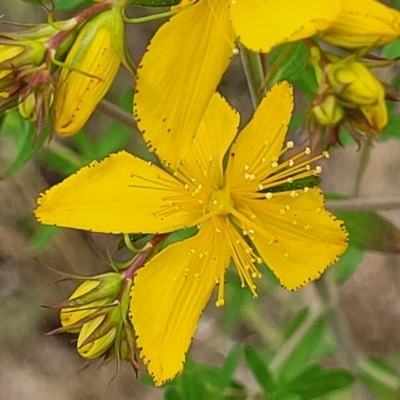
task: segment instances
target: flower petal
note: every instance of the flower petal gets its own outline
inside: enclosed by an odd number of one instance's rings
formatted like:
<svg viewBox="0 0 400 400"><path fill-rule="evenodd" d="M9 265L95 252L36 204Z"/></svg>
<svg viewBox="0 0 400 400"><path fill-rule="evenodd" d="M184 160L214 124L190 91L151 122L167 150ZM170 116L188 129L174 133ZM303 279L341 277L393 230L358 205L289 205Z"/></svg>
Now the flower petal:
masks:
<svg viewBox="0 0 400 400"><path fill-rule="evenodd" d="M326 268L334 263L345 251L347 247L347 234L343 226L342 221L338 220L323 207L323 195L319 189L315 188L307 191L296 191L297 197L292 197L289 192L274 193L270 200L256 200L246 201L245 207L256 216L255 221L262 227L262 231L254 227L255 232L252 239L260 255L269 268L274 272L283 287L289 290L294 290L306 285L311 281L319 278Z"/></svg>
<svg viewBox="0 0 400 400"><path fill-rule="evenodd" d="M161 160L175 170L179 161L189 149L207 105L228 65L233 54L234 36L229 19L227 0L215 2L201 1L180 12L158 30L151 42L139 66L134 107L134 112L138 125L150 147L154 149Z"/></svg>
<svg viewBox="0 0 400 400"><path fill-rule="evenodd" d="M342 2L341 9L337 19L328 28L322 35L323 40L335 45L351 48L373 46L380 46L391 42L400 37L400 12L393 8L390 8L378 1L370 0L347 0Z"/></svg>
<svg viewBox="0 0 400 400"><path fill-rule="evenodd" d="M141 269L137 273L134 279L130 311L130 316L137 335L137 345L141 350L140 354L154 380L155 385L159 386L172 379L182 371L185 360L185 356L195 332L201 314L211 296L216 281L229 265L229 254L224 241L217 237L215 227L212 222L203 226L196 236L171 245L158 254Z"/></svg>
<svg viewBox="0 0 400 400"><path fill-rule="evenodd" d="M222 188L224 182L223 171L223 159L237 132L240 119L238 112L232 108L222 96L216 93L211 99L199 126L197 133L189 152L184 158L179 169L184 169L187 176L186 170L190 171L199 183L211 185L215 188Z"/></svg>
<svg viewBox="0 0 400 400"><path fill-rule="evenodd" d="M248 124L241 132L231 150L231 157L228 165L227 176L231 179L232 191L236 189L250 191L259 191L258 186L261 180L270 174L271 167L271 163L277 161L282 149L284 138L285 138L293 107L293 102L292 87L286 82L282 82L274 85L264 98L258 107L252 119Z"/></svg>
<svg viewBox="0 0 400 400"><path fill-rule="evenodd" d="M160 168L144 161L126 152L119 152L108 157L100 162L95 161L44 193L38 200L39 207L34 211L40 223L107 233L122 233L143 232L150 233L167 232L182 228L188 225L200 215L195 208L183 209L178 201L182 200L185 205L187 200L193 201L180 182Z"/></svg>
<svg viewBox="0 0 400 400"><path fill-rule="evenodd" d="M236 34L240 41L248 48L257 52L269 52L274 47L282 43L294 41L309 37L322 30L326 29L329 24L336 18L339 11L339 0L333 0L326 1L316 0L305 0L301 1L295 0L231 0L230 13L233 27Z"/></svg>

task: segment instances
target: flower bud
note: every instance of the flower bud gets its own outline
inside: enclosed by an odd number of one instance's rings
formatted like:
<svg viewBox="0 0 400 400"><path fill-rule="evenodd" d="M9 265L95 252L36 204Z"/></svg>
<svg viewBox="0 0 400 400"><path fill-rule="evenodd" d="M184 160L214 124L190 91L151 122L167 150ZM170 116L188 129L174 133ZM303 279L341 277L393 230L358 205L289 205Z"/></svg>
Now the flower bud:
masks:
<svg viewBox="0 0 400 400"><path fill-rule="evenodd" d="M117 330L116 327L109 324L104 324L108 317L105 315L101 315L91 320L83 325L78 337L77 348L78 352L83 358L91 360L91 359L95 359L104 355L113 343L115 339Z"/></svg>
<svg viewBox="0 0 400 400"><path fill-rule="evenodd" d="M36 120L35 103L35 95L33 92L28 94L24 99L20 97L19 106L18 104L18 109L22 117L29 121L33 122Z"/></svg>
<svg viewBox="0 0 400 400"><path fill-rule="evenodd" d="M321 33L322 39L334 45L349 48L380 46L387 44L394 41L400 37L400 12L395 9L388 7L379 1L371 0L345 0L341 2L341 8L337 19L331 23L329 27Z"/></svg>
<svg viewBox="0 0 400 400"><path fill-rule="evenodd" d="M82 325L103 310L106 305L110 304L118 297L124 282L122 275L118 273L111 272L94 277L98 279L84 281L73 293L68 300L61 305L60 318L62 326L69 332L74 333L78 333L82 327Z"/></svg>
<svg viewBox="0 0 400 400"><path fill-rule="evenodd" d="M31 40L29 41L10 42L0 44L0 70L10 70L26 66L39 66L44 60L47 50L45 43L38 41Z"/></svg>
<svg viewBox="0 0 400 400"><path fill-rule="evenodd" d="M327 68L327 72L330 84L333 89L340 98L355 105L372 105L385 98L385 91L383 85L367 67L361 62L355 61L353 57L349 57L336 63L330 64Z"/></svg>
<svg viewBox="0 0 400 400"><path fill-rule="evenodd" d="M370 106L360 106L360 110L364 116L368 123L371 129L371 133L377 134L382 133L385 129L388 123L388 113L386 105L384 100L380 100L377 104Z"/></svg>
<svg viewBox="0 0 400 400"><path fill-rule="evenodd" d="M336 100L335 96L329 94L321 103L316 105L312 107L312 111L316 120L319 125L326 126L334 126L338 124L345 116L345 112L343 108Z"/></svg>
<svg viewBox="0 0 400 400"><path fill-rule="evenodd" d="M100 14L86 23L80 31L65 60L65 66L61 73L55 97L54 126L55 131L65 136L76 134L85 124L99 102L105 95L112 83L117 73L123 57L124 39L124 27L120 9L113 8Z"/></svg>

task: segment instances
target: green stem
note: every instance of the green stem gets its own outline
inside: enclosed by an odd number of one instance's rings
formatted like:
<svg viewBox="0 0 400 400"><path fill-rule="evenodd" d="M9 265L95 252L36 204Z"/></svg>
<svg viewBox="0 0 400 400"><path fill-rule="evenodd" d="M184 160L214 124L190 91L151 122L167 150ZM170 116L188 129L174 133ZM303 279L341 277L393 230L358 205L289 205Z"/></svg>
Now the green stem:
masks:
<svg viewBox="0 0 400 400"><path fill-rule="evenodd" d="M256 109L259 104L260 103L264 93L263 92L264 75L261 62L260 55L249 50L244 47L243 45L239 44L239 48L241 56L242 63L248 84L249 89L254 109Z"/></svg>
<svg viewBox="0 0 400 400"><path fill-rule="evenodd" d="M331 333L334 335L339 354L346 366L353 374L357 375L361 364L364 358L353 338L348 324L345 317L337 304L337 292L332 281L329 281L329 274L324 274L319 280L314 283L321 302L326 308L328 312L328 322ZM355 385L355 391L359 400L374 400L374 398L368 390L361 382L357 381Z"/></svg>
<svg viewBox="0 0 400 400"><path fill-rule="evenodd" d="M361 189L361 184L367 168L369 161L371 153L371 146L372 145L368 144L364 146L363 145L360 151L360 155L356 173L354 184L353 193L353 197L358 197L360 193Z"/></svg>
<svg viewBox="0 0 400 400"><path fill-rule="evenodd" d="M125 16L124 17L124 22L129 23L136 24L143 23L160 19L164 18L168 18L172 16L181 11L183 10L181 9L177 10L175 10L151 15L137 18L129 18Z"/></svg>

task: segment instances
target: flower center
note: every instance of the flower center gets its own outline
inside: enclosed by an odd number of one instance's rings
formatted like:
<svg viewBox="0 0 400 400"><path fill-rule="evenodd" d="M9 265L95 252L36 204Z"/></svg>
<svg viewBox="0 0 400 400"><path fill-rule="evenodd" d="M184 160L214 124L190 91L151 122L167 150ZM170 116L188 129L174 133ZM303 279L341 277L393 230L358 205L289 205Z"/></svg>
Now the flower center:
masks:
<svg viewBox="0 0 400 400"><path fill-rule="evenodd" d="M216 209L218 210L218 214L216 215L228 215L233 207L234 203L228 191L224 189L220 189L213 192L210 203L209 204L210 211L215 211Z"/></svg>

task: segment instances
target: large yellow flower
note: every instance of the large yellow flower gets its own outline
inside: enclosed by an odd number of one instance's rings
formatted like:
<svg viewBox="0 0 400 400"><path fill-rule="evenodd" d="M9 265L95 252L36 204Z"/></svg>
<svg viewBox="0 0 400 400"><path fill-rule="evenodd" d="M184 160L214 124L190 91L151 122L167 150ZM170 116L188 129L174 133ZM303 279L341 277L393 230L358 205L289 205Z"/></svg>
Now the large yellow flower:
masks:
<svg viewBox="0 0 400 400"><path fill-rule="evenodd" d="M232 259L243 286L248 286L256 296L255 278L261 278L260 265L264 261L286 289L294 290L314 280L346 250L347 235L341 223L325 210L322 192L317 188L290 190L281 189L283 185L319 172L319 167L311 168L303 156L309 153L309 149L279 164L279 157L294 145L290 141L282 148L293 106L291 87L285 82L274 87L261 103L254 116L233 144L239 122L239 116L220 95L215 94L210 101L190 150L172 174L125 152L112 155L101 162L94 162L39 197L36 215L40 222L101 232L122 233L140 232L163 233L194 226L199 226L198 234L188 239L172 244L152 258L135 276L131 304L131 317L136 331L138 348L157 386L171 379L182 370L185 357L200 316L216 285L218 289L216 306L224 305L224 274Z"/></svg>
<svg viewBox="0 0 400 400"><path fill-rule="evenodd" d="M257 52L268 52L275 46L284 42L294 41L311 36L327 27L336 17L339 11L339 0L321 1L317 0L199 0L173 17L159 29L153 38L139 66L134 109L134 113L139 127L143 132L145 138L154 149L162 160L171 162L171 168L176 168L180 159L189 148L205 110L232 57L236 38L248 48Z"/></svg>

